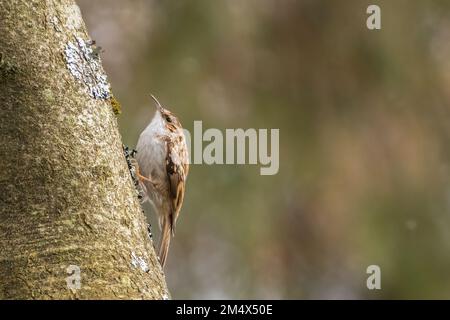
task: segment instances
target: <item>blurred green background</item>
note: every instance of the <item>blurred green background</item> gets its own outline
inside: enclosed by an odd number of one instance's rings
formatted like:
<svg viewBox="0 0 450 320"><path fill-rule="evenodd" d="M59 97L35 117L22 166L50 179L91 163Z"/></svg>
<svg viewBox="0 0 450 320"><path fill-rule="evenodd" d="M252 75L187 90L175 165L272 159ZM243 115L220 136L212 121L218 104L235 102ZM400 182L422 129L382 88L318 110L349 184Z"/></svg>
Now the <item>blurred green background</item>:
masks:
<svg viewBox="0 0 450 320"><path fill-rule="evenodd" d="M450 298L450 44L450 1L431 0L360 1L276 0L160 1L78 0L90 34L104 50L102 59L123 112L118 118L124 143L132 147L153 115L154 107L147 95L152 92L180 118L185 128L192 130L194 120L203 120L203 128L280 128L280 170L276 176L259 176L259 166L241 165L192 165L187 185L187 193L166 269L167 281L174 298L374 298ZM377 3L382 9L382 31L371 31L366 28L366 7ZM368 291L366 268L373 264L381 266L381 290ZM150 213L154 233L157 239L157 222Z"/></svg>

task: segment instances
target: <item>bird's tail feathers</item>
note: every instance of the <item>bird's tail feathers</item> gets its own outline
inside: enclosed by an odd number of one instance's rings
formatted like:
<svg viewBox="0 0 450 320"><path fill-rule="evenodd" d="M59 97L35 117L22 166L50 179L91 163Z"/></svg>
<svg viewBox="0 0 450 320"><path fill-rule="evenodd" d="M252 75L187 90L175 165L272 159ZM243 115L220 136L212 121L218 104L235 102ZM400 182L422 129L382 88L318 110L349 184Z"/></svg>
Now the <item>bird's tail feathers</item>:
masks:
<svg viewBox="0 0 450 320"><path fill-rule="evenodd" d="M163 223L162 224L162 228L160 244L159 249L159 257L161 266L164 268L166 262L170 244L170 242L172 234L172 225L169 219L164 219Z"/></svg>

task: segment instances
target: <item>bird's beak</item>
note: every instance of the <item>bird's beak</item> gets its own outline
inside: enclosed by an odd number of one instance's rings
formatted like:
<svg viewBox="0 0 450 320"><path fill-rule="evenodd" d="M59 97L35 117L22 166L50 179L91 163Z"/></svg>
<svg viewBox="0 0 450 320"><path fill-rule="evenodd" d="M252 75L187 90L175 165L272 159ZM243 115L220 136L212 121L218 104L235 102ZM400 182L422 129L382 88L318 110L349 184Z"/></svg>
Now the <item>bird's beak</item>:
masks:
<svg viewBox="0 0 450 320"><path fill-rule="evenodd" d="M162 106L155 96L152 94L150 94L151 97L154 101L158 110L161 112L163 111L163 107Z"/></svg>

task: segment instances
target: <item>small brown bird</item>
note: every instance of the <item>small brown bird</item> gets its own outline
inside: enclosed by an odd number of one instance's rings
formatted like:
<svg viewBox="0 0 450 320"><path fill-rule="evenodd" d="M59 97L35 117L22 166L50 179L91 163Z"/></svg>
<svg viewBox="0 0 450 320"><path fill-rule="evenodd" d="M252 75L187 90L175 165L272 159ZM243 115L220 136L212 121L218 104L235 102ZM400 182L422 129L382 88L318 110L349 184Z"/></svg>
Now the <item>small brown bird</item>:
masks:
<svg viewBox="0 0 450 320"><path fill-rule="evenodd" d="M136 158L138 165L137 171L141 186L144 190L144 195L143 202L150 201L157 215L161 232L159 251L160 264L164 267L167 257L171 238L174 234L176 222L182 206L184 197L186 180L189 168L187 147L185 138L182 127L176 116L168 110L164 108L155 97L151 95L156 104L157 109L153 118L150 123L140 135L137 145L137 154Z"/></svg>

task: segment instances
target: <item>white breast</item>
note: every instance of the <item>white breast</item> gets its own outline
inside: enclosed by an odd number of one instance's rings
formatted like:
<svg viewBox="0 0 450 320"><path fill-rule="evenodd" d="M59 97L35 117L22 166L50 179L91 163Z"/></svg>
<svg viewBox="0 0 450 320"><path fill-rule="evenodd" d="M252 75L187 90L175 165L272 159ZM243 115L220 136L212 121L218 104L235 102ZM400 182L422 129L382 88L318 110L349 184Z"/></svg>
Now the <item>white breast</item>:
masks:
<svg viewBox="0 0 450 320"><path fill-rule="evenodd" d="M142 174L148 177L154 170L159 171L165 170L166 150L166 144L160 137L164 135L164 129L162 120L159 112L156 112L154 117L150 123L140 135L136 148L138 152L136 157Z"/></svg>
<svg viewBox="0 0 450 320"><path fill-rule="evenodd" d="M136 147L137 151L136 159L138 163L140 174L154 181L159 183L159 187L164 190L168 188L167 182L166 161L166 142L161 138L164 134L163 122L159 113L160 112L156 112L154 117L151 122L141 134ZM148 195L153 204L158 208L162 199L159 199L162 195L154 190L153 186L149 183L145 183Z"/></svg>

